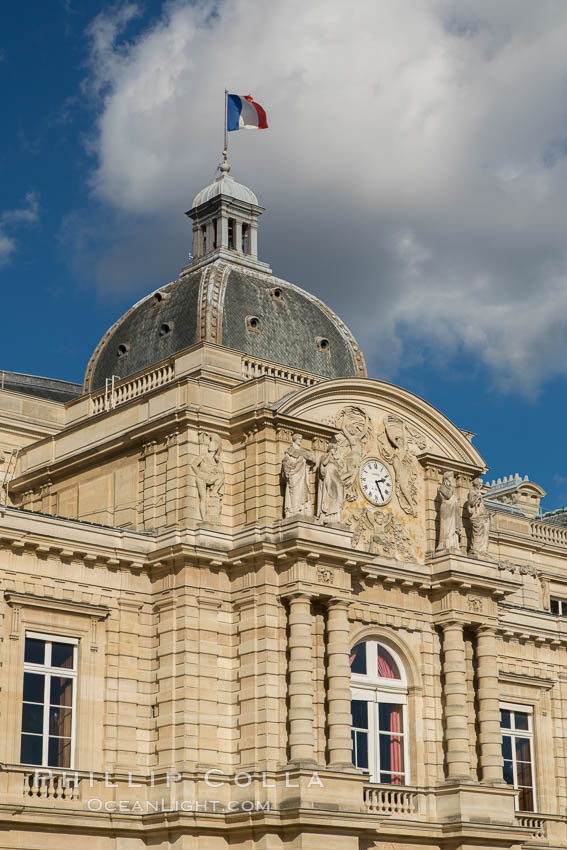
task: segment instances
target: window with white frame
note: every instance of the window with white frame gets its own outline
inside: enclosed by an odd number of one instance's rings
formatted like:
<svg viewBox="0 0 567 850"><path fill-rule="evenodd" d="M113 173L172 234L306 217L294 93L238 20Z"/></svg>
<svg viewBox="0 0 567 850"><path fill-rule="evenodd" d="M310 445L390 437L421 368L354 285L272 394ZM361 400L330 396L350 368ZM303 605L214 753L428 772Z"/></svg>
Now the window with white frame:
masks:
<svg viewBox="0 0 567 850"><path fill-rule="evenodd" d="M521 811L536 811L536 801L533 762L533 713L531 707L502 703L501 709L502 749L504 764L504 780L518 790L518 794L516 798L516 808Z"/></svg>
<svg viewBox="0 0 567 850"><path fill-rule="evenodd" d="M351 672L352 752L353 765L369 773L370 781L403 786L409 782L407 733L407 680L404 667L394 651L372 639L358 644L351 650L350 661Z"/></svg>
<svg viewBox="0 0 567 850"><path fill-rule="evenodd" d="M564 617L567 617L567 599L563 599L554 597L551 597L550 602L550 610L553 614Z"/></svg>
<svg viewBox="0 0 567 850"><path fill-rule="evenodd" d="M65 768L73 768L77 669L77 653L78 643L77 639L27 632L25 637L22 718L20 763L32 765Z"/></svg>

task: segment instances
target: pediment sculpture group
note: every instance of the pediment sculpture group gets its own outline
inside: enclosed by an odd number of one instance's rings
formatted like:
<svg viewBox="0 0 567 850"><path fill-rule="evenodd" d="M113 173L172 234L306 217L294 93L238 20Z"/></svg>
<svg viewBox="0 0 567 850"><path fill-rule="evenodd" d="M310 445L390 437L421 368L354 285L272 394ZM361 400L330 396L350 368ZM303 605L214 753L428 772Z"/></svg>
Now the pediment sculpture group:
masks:
<svg viewBox="0 0 567 850"><path fill-rule="evenodd" d="M323 525L341 525L343 506L354 490L358 468L362 455L361 447L364 421L360 419L358 437L349 441L346 456L336 436L331 438L328 450L320 461L317 472L317 521ZM199 515L202 522L220 524L224 494L225 474L220 455L220 438L218 434L208 434L203 453L190 464L196 485ZM281 474L285 483L284 516L311 516L310 471L317 465L314 451L302 447L302 435L296 432L282 459ZM453 471L446 471L437 492L439 531L436 552L459 552L463 535L462 511ZM490 517L482 496L482 478L474 478L464 508L471 530L469 553L476 557L485 557L488 552ZM417 516L417 502L412 459L406 447L385 430L392 448L391 460L396 477L396 490L401 507L408 515Z"/></svg>
<svg viewBox="0 0 567 850"><path fill-rule="evenodd" d="M309 478L311 469L317 464L313 451L302 447L302 434L295 433L291 445L286 449L282 461L282 476L285 482L284 517L312 515ZM339 445L336 439L332 437L328 451L321 460L318 468L317 519L323 525L340 523L345 496L345 477L340 465L338 453ZM439 532L437 552L459 552L463 534L462 511L453 472L448 470L444 475L437 496L438 502ZM482 496L482 478L474 478L464 508L470 522L471 536L469 553L476 557L485 557L488 550L490 517ZM414 505L407 499L408 508Z"/></svg>

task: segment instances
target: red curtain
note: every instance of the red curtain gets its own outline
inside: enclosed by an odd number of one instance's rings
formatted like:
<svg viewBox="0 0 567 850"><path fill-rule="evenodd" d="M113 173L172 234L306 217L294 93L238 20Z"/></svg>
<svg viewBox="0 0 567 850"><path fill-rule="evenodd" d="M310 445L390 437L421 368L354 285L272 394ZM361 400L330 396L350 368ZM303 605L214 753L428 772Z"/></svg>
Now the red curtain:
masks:
<svg viewBox="0 0 567 850"><path fill-rule="evenodd" d="M397 679L401 678L396 664L390 654L385 651L380 645L378 648L378 675L383 678Z"/></svg>
<svg viewBox="0 0 567 850"><path fill-rule="evenodd" d="M390 749L391 769L393 773L401 773L403 769L402 737L391 735L390 742ZM390 712L390 731L393 733L400 733L402 730L401 717L401 710L398 706L393 706ZM392 775L391 780L392 784L403 784L403 777L398 775Z"/></svg>

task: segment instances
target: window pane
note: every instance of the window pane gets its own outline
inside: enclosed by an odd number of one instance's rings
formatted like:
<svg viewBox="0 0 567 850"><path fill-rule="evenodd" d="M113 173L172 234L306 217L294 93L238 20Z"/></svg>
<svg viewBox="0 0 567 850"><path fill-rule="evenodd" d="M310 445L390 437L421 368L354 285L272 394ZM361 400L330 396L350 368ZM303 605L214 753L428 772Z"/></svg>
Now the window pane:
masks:
<svg viewBox="0 0 567 850"><path fill-rule="evenodd" d="M533 786L532 775L531 764L528 762L517 762L517 780L519 786Z"/></svg>
<svg viewBox="0 0 567 850"><path fill-rule="evenodd" d="M504 735L502 739L502 754L504 759L512 760L512 738L508 735Z"/></svg>
<svg viewBox="0 0 567 850"><path fill-rule="evenodd" d="M25 642L25 647L24 658L25 662L39 664L45 664L45 640L37 639L26 637Z"/></svg>
<svg viewBox="0 0 567 850"><path fill-rule="evenodd" d="M70 767L71 745L71 740L67 738L58 738L50 737L48 747L48 765L55 767Z"/></svg>
<svg viewBox="0 0 567 850"><path fill-rule="evenodd" d="M368 704L366 701L358 700L351 700L352 723L353 727L364 729L368 729Z"/></svg>
<svg viewBox="0 0 567 850"><path fill-rule="evenodd" d="M519 791L518 799L519 811L534 811L533 792L531 788L520 788Z"/></svg>
<svg viewBox="0 0 567 850"><path fill-rule="evenodd" d="M556 599L551 599L550 602L550 609L551 613L558 614L560 613L559 606L559 601Z"/></svg>
<svg viewBox="0 0 567 850"><path fill-rule="evenodd" d="M513 762L505 759L503 769L503 777L505 782L511 785L514 785L513 766Z"/></svg>
<svg viewBox="0 0 567 850"><path fill-rule="evenodd" d="M352 673L363 674L367 674L366 653L366 643L361 643L354 647L351 652L350 659L349 658Z"/></svg>
<svg viewBox="0 0 567 850"><path fill-rule="evenodd" d="M52 666L65 668L69 669L73 669L73 645L53 642L52 647L52 658L51 662Z"/></svg>
<svg viewBox="0 0 567 850"><path fill-rule="evenodd" d="M368 733L356 731L356 738L357 760L356 766L363 769L368 769Z"/></svg>
<svg viewBox="0 0 567 850"><path fill-rule="evenodd" d="M403 721L402 706L396 704L384 703L379 703L379 727L380 731L395 732L403 732Z"/></svg>
<svg viewBox="0 0 567 850"><path fill-rule="evenodd" d="M509 710L501 709L501 727L509 729L511 726L511 713Z"/></svg>
<svg viewBox="0 0 567 850"><path fill-rule="evenodd" d="M516 756L517 760L521 761L530 762L531 760L531 755L530 740L527 738L515 738L515 748Z"/></svg>
<svg viewBox="0 0 567 850"><path fill-rule="evenodd" d="M521 730L528 730L529 727L528 716L526 713L518 712L514 712L515 724L515 728Z"/></svg>
<svg viewBox="0 0 567 850"><path fill-rule="evenodd" d="M43 706L39 705L24 703L22 707L22 732L42 734L43 730Z"/></svg>
<svg viewBox="0 0 567 850"><path fill-rule="evenodd" d="M21 738L21 745L20 762L25 764L42 765L42 737L37 735L23 734Z"/></svg>
<svg viewBox="0 0 567 850"><path fill-rule="evenodd" d="M49 711L49 734L58 736L71 737L71 729L72 711L68 708L51 707Z"/></svg>
<svg viewBox="0 0 567 850"><path fill-rule="evenodd" d="M53 676L51 677L50 698L50 704L56 706L72 706L72 678Z"/></svg>
<svg viewBox="0 0 567 850"><path fill-rule="evenodd" d="M43 703L44 697L44 686L45 678L43 675L39 674L24 672L24 678L23 697L24 701L40 703Z"/></svg>
<svg viewBox="0 0 567 850"><path fill-rule="evenodd" d="M400 772L404 772L403 744L403 740L398 736L391 736L382 734L379 736L380 768L382 770Z"/></svg>
<svg viewBox="0 0 567 850"><path fill-rule="evenodd" d="M400 679L401 677L396 663L388 651L383 647L379 645L378 648L378 676L383 678Z"/></svg>

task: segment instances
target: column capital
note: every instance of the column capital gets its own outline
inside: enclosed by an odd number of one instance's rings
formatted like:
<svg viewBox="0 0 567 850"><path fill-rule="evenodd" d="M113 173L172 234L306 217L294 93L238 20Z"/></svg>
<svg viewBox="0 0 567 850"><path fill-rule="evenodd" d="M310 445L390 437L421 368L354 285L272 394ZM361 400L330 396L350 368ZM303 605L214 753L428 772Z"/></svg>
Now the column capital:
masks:
<svg viewBox="0 0 567 850"><path fill-rule="evenodd" d="M445 632L454 629L458 629L461 631L463 631L465 627L465 623L459 619L451 619L439 623L440 628Z"/></svg>
<svg viewBox="0 0 567 850"><path fill-rule="evenodd" d="M483 623L477 625L475 630L477 634L482 634L488 636L492 636L496 637L497 633L497 626L490 624L481 624Z"/></svg>
<svg viewBox="0 0 567 850"><path fill-rule="evenodd" d="M348 610L351 600L337 597L332 597L325 600L326 608L332 608Z"/></svg>
<svg viewBox="0 0 567 850"><path fill-rule="evenodd" d="M288 592L281 595L281 600L290 602L297 601L302 601L311 602L316 594L305 590L298 589L293 591Z"/></svg>

